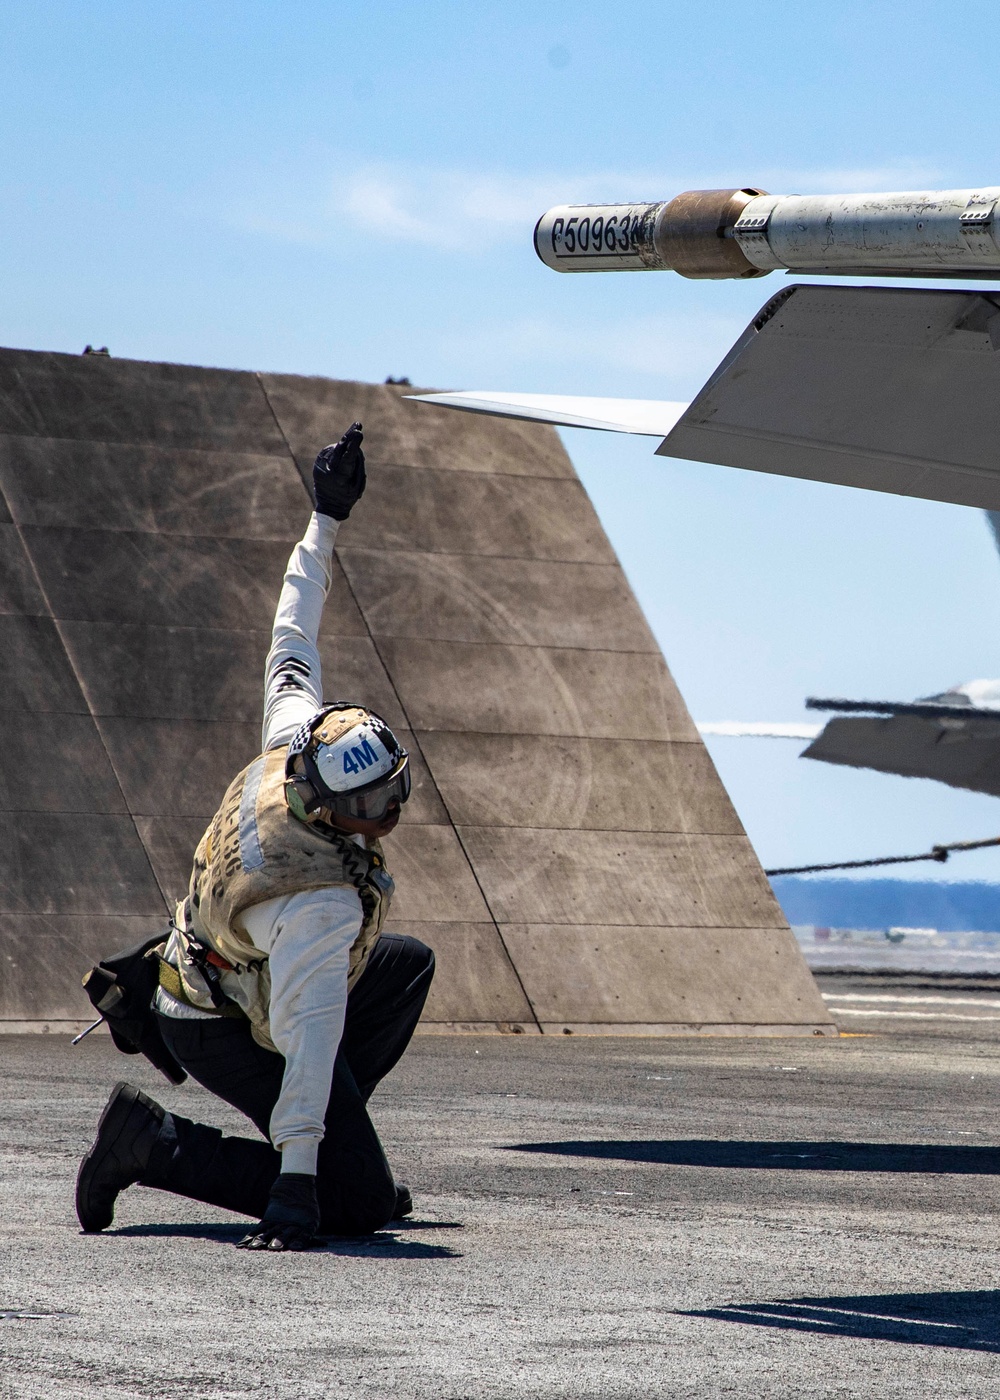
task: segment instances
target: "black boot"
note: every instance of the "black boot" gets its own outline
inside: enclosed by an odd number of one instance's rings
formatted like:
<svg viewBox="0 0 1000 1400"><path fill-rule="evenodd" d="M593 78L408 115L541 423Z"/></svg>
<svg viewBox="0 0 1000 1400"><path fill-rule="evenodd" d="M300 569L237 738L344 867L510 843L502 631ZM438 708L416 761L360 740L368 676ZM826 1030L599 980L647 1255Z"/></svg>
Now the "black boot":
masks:
<svg viewBox="0 0 1000 1400"><path fill-rule="evenodd" d="M401 1219L411 1214L413 1209L412 1197L408 1187L396 1183L396 1201L392 1219Z"/></svg>
<svg viewBox="0 0 1000 1400"><path fill-rule="evenodd" d="M113 1222L115 1201L120 1191L140 1180L146 1172L157 1140L167 1115L161 1107L135 1087L123 1082L115 1087L99 1121L95 1142L81 1162L76 1184L76 1210L83 1232L100 1232Z"/></svg>

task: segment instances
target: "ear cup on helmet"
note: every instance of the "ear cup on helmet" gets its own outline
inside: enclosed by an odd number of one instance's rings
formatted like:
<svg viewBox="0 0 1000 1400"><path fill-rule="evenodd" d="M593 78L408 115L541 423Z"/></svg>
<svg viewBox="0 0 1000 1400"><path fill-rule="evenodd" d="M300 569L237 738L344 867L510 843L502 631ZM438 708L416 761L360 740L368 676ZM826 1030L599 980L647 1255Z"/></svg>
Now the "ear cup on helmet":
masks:
<svg viewBox="0 0 1000 1400"><path fill-rule="evenodd" d="M284 786L286 801L290 811L300 820L306 821L310 814L320 803L315 790L307 778L300 775L294 775L287 779Z"/></svg>

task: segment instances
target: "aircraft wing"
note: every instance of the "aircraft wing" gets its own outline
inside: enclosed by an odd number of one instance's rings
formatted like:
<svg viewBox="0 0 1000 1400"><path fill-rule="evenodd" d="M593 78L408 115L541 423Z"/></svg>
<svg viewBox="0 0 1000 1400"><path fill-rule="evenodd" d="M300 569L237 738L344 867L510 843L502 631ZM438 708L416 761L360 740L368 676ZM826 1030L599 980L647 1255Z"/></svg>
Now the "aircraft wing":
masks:
<svg viewBox="0 0 1000 1400"><path fill-rule="evenodd" d="M669 434L688 406L683 402L522 394L482 391L462 391L408 396L418 402L503 417L524 419L556 425L660 437Z"/></svg>
<svg viewBox="0 0 1000 1400"><path fill-rule="evenodd" d="M695 726L702 735L711 736L778 738L800 740L814 740L819 736L823 728L822 724L724 721L699 723Z"/></svg>
<svg viewBox="0 0 1000 1400"><path fill-rule="evenodd" d="M658 454L1000 511L1000 292L794 284L767 302L689 406L667 402L477 392L414 396L426 403L562 425L662 436Z"/></svg>
<svg viewBox="0 0 1000 1400"><path fill-rule="evenodd" d="M947 716L926 714L930 706L917 704L911 707L899 704L891 715L879 716L839 716L830 720L801 756L825 762L875 770L898 775L929 778L956 787L1000 796L1000 713L953 713Z"/></svg>
<svg viewBox="0 0 1000 1400"><path fill-rule="evenodd" d="M1000 796L1000 707L994 710L932 698L923 701L907 702L832 700L808 700L808 707L842 712L824 724L726 721L696 725L704 736L758 737L810 740L801 756L833 764L870 769L902 776L929 778L953 786Z"/></svg>
<svg viewBox="0 0 1000 1400"><path fill-rule="evenodd" d="M764 307L657 450L660 454L991 509L1000 509L1000 459L995 448L1000 430L1000 349L1000 303L992 292L802 285L787 288Z"/></svg>

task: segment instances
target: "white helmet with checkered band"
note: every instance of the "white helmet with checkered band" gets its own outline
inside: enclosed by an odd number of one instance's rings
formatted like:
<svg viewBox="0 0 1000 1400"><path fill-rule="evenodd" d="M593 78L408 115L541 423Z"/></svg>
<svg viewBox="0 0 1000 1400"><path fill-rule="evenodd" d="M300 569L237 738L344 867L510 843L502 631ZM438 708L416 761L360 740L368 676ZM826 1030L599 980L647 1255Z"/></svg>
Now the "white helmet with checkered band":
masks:
<svg viewBox="0 0 1000 1400"><path fill-rule="evenodd" d="M374 712L353 704L341 702L326 706L297 730L287 748L285 790L289 808L296 817L306 821L323 807L334 814L357 820L382 820L392 802L403 804L411 794L408 755L384 720Z"/></svg>

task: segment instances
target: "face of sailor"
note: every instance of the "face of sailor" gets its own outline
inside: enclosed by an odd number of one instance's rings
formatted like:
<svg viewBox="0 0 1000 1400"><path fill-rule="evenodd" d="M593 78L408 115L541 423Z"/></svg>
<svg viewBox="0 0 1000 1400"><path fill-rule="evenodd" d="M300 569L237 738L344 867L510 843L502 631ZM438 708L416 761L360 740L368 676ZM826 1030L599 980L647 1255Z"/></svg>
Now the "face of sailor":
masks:
<svg viewBox="0 0 1000 1400"><path fill-rule="evenodd" d="M324 817L332 827L349 834L359 834L366 838L381 838L391 833L398 823L401 811L399 802L393 801L389 806L384 817L377 820L356 819L331 813L328 809L324 812Z"/></svg>

